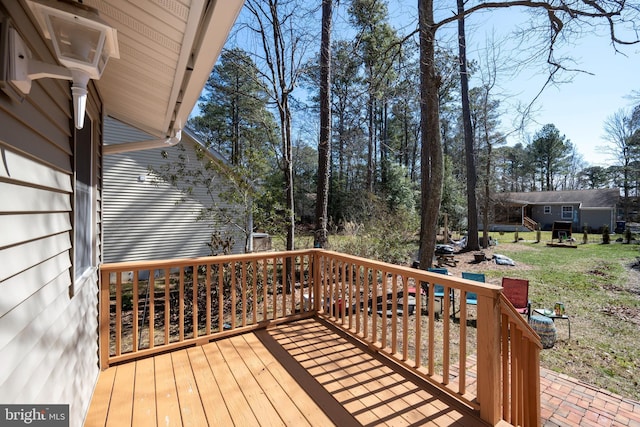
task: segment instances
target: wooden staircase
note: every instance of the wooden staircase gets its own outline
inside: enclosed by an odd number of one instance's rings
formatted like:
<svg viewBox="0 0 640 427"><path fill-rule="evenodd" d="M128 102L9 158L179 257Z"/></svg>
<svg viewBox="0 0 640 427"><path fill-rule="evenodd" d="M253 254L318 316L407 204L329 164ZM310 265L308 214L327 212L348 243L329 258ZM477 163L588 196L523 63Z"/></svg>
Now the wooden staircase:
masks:
<svg viewBox="0 0 640 427"><path fill-rule="evenodd" d="M531 231L536 231L538 227L538 223L532 219L526 216L524 216L523 219L523 225L528 229Z"/></svg>

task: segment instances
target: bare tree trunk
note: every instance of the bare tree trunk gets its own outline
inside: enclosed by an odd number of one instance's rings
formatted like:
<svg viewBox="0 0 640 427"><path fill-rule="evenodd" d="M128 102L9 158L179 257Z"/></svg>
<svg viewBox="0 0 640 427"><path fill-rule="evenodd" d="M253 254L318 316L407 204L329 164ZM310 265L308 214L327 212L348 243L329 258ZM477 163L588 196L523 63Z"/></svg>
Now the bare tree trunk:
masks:
<svg viewBox="0 0 640 427"><path fill-rule="evenodd" d="M330 172L329 168L331 148L331 107L330 103L331 95L331 31L332 9L332 0L322 0L322 23L320 69L320 138L318 148L318 170L316 204L316 230L314 238L314 247L326 248L328 241L327 221Z"/></svg>
<svg viewBox="0 0 640 427"><path fill-rule="evenodd" d="M474 152L474 140L471 122L468 76L467 69L466 44L464 10L464 0L457 0L458 12L459 17L458 24L459 56L459 62L461 86L462 108L464 135L467 184L467 202L468 206L467 211L468 231L466 247L467 250L479 250L478 229L478 219L476 193L477 177ZM486 222L483 229L487 228Z"/></svg>
<svg viewBox="0 0 640 427"><path fill-rule="evenodd" d="M435 32L437 28L434 23L433 8L433 0L419 0L420 63L421 120L421 210L420 255L420 267L425 270L432 265L436 240L436 231L441 201L444 169L443 154L439 129L439 103L438 96L441 79L437 72L435 64Z"/></svg>
<svg viewBox="0 0 640 427"><path fill-rule="evenodd" d="M488 143L487 158L485 168L484 196L483 215L483 248L488 248L489 244L489 231L488 227L489 221L489 214L491 194L490 179L491 167L492 145ZM488 142L488 136L486 136L487 140Z"/></svg>
<svg viewBox="0 0 640 427"><path fill-rule="evenodd" d="M368 102L368 137L367 170L367 178L366 182L368 191L373 193L374 171L374 154L375 156L374 137L375 132L374 125L374 109L373 94L371 93L372 89L370 89L369 97Z"/></svg>

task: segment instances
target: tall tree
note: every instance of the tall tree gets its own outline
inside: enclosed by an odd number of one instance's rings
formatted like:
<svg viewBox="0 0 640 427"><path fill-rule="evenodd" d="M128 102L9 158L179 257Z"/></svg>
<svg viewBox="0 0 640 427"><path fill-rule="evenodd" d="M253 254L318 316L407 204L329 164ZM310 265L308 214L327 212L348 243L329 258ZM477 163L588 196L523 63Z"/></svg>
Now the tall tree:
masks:
<svg viewBox="0 0 640 427"><path fill-rule="evenodd" d="M212 200L200 213L200 219L216 218L232 224L245 233L245 250L249 249L249 240L254 228L251 219L265 216L262 198L263 193L257 190L257 184L263 181L275 164L269 162L277 128L272 113L268 111L268 98L258 81L258 70L248 54L240 49L224 50L219 61L214 68L207 82L199 103L199 114L189 120L189 125L204 143L206 147L197 149L197 159L191 159L183 154L179 155L177 160L156 172L187 196L195 187L206 188ZM203 154L206 149L215 149L230 162L223 167ZM244 210L244 222L237 222L238 215L224 205L241 206ZM219 193L219 176L225 176L231 186L229 191ZM218 196L227 203L219 203Z"/></svg>
<svg viewBox="0 0 640 427"><path fill-rule="evenodd" d="M540 187L542 191L551 191L556 190L556 178L560 176L559 171L566 160L572 146L553 124L547 124L539 131L534 135L534 139L530 148L533 155L538 169L540 180Z"/></svg>
<svg viewBox="0 0 640 427"><path fill-rule="evenodd" d="M493 149L505 142L504 136L498 130L499 120L498 115L499 102L491 98L491 92L495 83L495 73L490 71L488 76L482 74L483 85L473 89L471 93L473 114L473 126L475 138L478 142L478 151L482 153L479 163L483 165L482 171L478 174L482 189L482 204L483 224L490 224L489 214L491 210L492 196L495 187L494 182L493 162L494 160ZM484 225L482 246L487 249L489 242L488 227Z"/></svg>
<svg viewBox="0 0 640 427"><path fill-rule="evenodd" d="M421 81L420 87L421 103L421 213L420 240L420 267L426 269L432 265L435 247L438 219L442 195L444 172L444 159L439 127L439 94L441 79L435 65L435 45L437 25L434 20L433 0L419 0L420 73Z"/></svg>
<svg viewBox="0 0 640 427"><path fill-rule="evenodd" d="M471 125L471 117L469 95L469 87L467 65L465 23L465 19L464 10L465 4L464 0L457 0L457 9L459 17L458 24L458 36L460 79L462 110L462 120L463 124L466 168L468 227L466 250L479 250L478 229L478 219L476 193L477 179L473 133ZM486 234L487 227L485 223L484 229Z"/></svg>
<svg viewBox="0 0 640 427"><path fill-rule="evenodd" d="M623 207L625 220L629 221L629 202L630 190L632 186L631 178L633 174L632 167L633 163L640 159L640 139L636 137L640 132L640 126L636 127L638 122L634 118L633 114L623 109L621 109L607 118L604 125L605 137L610 144L606 149L607 151L618 164L622 175L622 185L624 196Z"/></svg>
<svg viewBox="0 0 640 427"><path fill-rule="evenodd" d="M262 49L258 66L262 73L260 78L276 109L280 127L281 153L281 168L284 174L284 189L286 212L286 250L293 250L295 238L295 220L292 127L291 95L303 70L304 50L308 45L303 31L302 4L294 0L247 0L244 5L252 20L246 23L246 27L255 35Z"/></svg>
<svg viewBox="0 0 640 427"><path fill-rule="evenodd" d="M331 111L331 48L332 0L322 0L322 23L320 57L320 138L318 146L318 167L316 201L316 229L314 237L314 247L326 247L328 240L328 229L327 231L330 169L331 141L332 134Z"/></svg>
<svg viewBox="0 0 640 427"><path fill-rule="evenodd" d="M399 47L395 32L388 22L388 10L386 0L352 0L349 10L350 20L357 30L356 45L361 56L364 67L364 77L367 88L367 126L368 130L367 163L367 190L373 193L376 177L378 144L380 146L381 158L386 158L386 146L385 141L379 141L377 129L381 129L380 133L384 135L384 126L387 84L393 79L393 62L392 47ZM385 167L384 162L380 166Z"/></svg>
<svg viewBox="0 0 640 427"><path fill-rule="evenodd" d="M215 149L229 160L238 173L242 173L251 183L263 179L265 171L265 159L273 141L275 126L272 113L268 111L268 97L259 82L259 72L249 55L243 50L236 48L223 51L206 84L199 103L199 114L190 119L189 124L194 131L207 146Z"/></svg>

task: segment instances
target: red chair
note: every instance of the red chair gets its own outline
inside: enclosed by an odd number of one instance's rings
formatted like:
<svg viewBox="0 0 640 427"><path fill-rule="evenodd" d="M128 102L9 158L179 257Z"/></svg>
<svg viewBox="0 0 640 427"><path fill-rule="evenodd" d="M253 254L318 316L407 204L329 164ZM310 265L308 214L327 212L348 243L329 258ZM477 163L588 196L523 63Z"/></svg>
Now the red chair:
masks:
<svg viewBox="0 0 640 427"><path fill-rule="evenodd" d="M523 315L526 314L528 320L531 314L531 303L528 298L529 281L524 279L508 278L504 277L502 280L503 294L513 305L519 313Z"/></svg>

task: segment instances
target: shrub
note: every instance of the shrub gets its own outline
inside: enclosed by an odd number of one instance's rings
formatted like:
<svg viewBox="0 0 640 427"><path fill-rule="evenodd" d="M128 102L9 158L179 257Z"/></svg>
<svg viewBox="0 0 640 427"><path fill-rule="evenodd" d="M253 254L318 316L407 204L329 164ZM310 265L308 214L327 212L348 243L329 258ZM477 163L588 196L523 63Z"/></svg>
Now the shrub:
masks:
<svg viewBox="0 0 640 427"><path fill-rule="evenodd" d="M609 227L608 225L604 225L602 231L602 243L605 244L609 244L610 242L610 238Z"/></svg>

